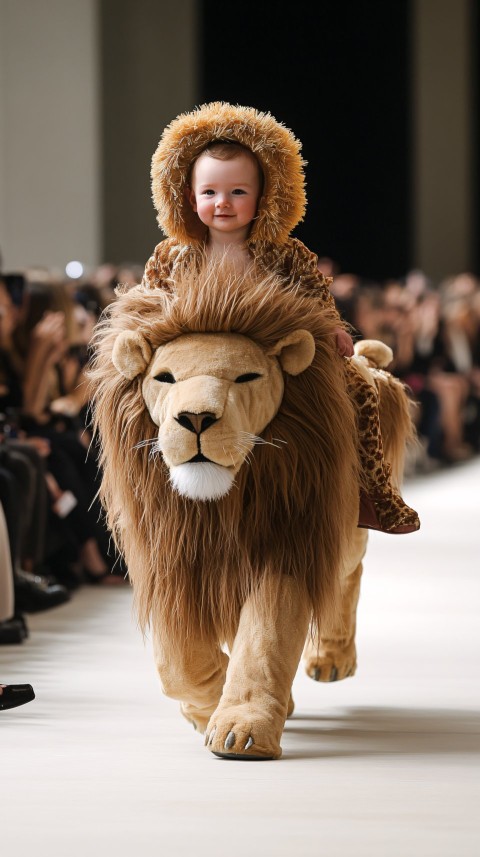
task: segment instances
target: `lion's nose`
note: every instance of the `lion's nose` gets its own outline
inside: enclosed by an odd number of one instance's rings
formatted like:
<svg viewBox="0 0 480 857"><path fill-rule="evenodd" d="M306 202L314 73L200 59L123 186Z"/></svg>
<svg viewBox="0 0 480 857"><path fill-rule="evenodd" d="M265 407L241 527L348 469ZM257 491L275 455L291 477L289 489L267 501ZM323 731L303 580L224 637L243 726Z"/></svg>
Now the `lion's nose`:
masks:
<svg viewBox="0 0 480 857"><path fill-rule="evenodd" d="M181 412L175 418L180 425L186 429L198 435L202 434L204 432L217 421L217 417L212 413L208 412L204 412L196 414L189 412Z"/></svg>

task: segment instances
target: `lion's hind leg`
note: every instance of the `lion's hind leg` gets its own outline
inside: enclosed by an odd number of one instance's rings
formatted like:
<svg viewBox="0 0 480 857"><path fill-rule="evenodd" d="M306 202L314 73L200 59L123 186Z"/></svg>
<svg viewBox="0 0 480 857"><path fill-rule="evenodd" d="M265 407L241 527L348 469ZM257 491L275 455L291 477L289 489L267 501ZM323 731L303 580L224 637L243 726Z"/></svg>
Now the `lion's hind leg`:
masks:
<svg viewBox="0 0 480 857"><path fill-rule="evenodd" d="M179 700L182 714L199 732L203 733L212 714L216 709L222 693L228 662L228 657L215 642L209 642L196 639L187 641L171 640L159 633L154 633L154 652L155 660L164 693L169 697Z"/></svg>
<svg viewBox="0 0 480 857"><path fill-rule="evenodd" d="M320 635L316 641L309 634L303 655L303 662L307 675L316 681L325 682L338 681L354 675L357 667L355 640L356 624L356 612L359 595L362 570L362 563L359 562L352 574L347 577L342 585L342 620L337 628L331 630L326 636Z"/></svg>

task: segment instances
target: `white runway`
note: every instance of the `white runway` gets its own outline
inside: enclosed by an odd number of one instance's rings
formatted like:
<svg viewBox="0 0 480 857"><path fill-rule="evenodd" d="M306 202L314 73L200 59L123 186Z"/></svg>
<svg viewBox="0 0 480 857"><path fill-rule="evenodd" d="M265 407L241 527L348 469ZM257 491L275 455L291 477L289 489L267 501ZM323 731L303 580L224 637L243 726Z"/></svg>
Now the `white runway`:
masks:
<svg viewBox="0 0 480 857"><path fill-rule="evenodd" d="M30 618L31 638L21 646L0 647L0 681L33 683L38 698L32 704L0 714L0 854L18 857L205 857L314 857L476 857L480 852L480 466L477 462L407 484L404 498L420 511L423 530L407 537L372 534L365 564L358 628L359 669L355 678L323 686L298 673L294 690L296 712L285 728L282 761L257 763L233 762L214 758L203 747L203 740L179 715L176 703L161 696L149 644L145 647L132 619L130 590L83 588L68 605Z"/></svg>

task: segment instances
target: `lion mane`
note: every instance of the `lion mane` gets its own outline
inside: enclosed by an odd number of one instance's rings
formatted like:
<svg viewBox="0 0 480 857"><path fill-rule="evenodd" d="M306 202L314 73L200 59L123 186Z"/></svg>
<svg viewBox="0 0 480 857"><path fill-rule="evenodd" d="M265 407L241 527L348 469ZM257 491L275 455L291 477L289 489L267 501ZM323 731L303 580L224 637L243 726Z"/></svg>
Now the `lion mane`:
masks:
<svg viewBox="0 0 480 857"><path fill-rule="evenodd" d="M358 463L354 412L345 387L342 360L336 355L333 332L335 322L326 316L318 302L270 276L251 270L239 274L226 263L179 272L174 293L137 287L119 293L97 326L90 369L93 420L102 474L101 498L115 542L125 557L133 586L136 610L143 631L158 624L175 634L224 639L233 631L247 595L267 600L281 575L290 575L305 587L310 601L314 626L324 628L336 615L338 580L358 514ZM111 358L117 336L124 330L140 332L154 350L186 333L236 333L248 337L265 350L297 329L307 329L314 337L316 350L312 365L296 377L285 375L285 389L280 409L241 468L230 493L218 501L198 502L181 496L171 488L168 469L160 454L151 454L158 429L149 415L142 394L142 375L129 381L118 373Z"/></svg>

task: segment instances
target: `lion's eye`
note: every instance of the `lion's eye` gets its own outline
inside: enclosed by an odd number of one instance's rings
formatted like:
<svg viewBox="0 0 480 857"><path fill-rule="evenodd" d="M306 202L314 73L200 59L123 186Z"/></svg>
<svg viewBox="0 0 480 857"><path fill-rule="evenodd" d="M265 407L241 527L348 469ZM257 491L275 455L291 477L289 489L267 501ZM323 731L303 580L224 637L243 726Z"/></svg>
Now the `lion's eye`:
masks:
<svg viewBox="0 0 480 857"><path fill-rule="evenodd" d="M154 380L165 383L173 384L175 383L175 379L173 375L171 373L167 372L162 372L155 376Z"/></svg>
<svg viewBox="0 0 480 857"><path fill-rule="evenodd" d="M244 383L255 380L256 379L261 377L260 373L256 373L252 372L254 373L247 373L239 376L235 379L235 383Z"/></svg>

